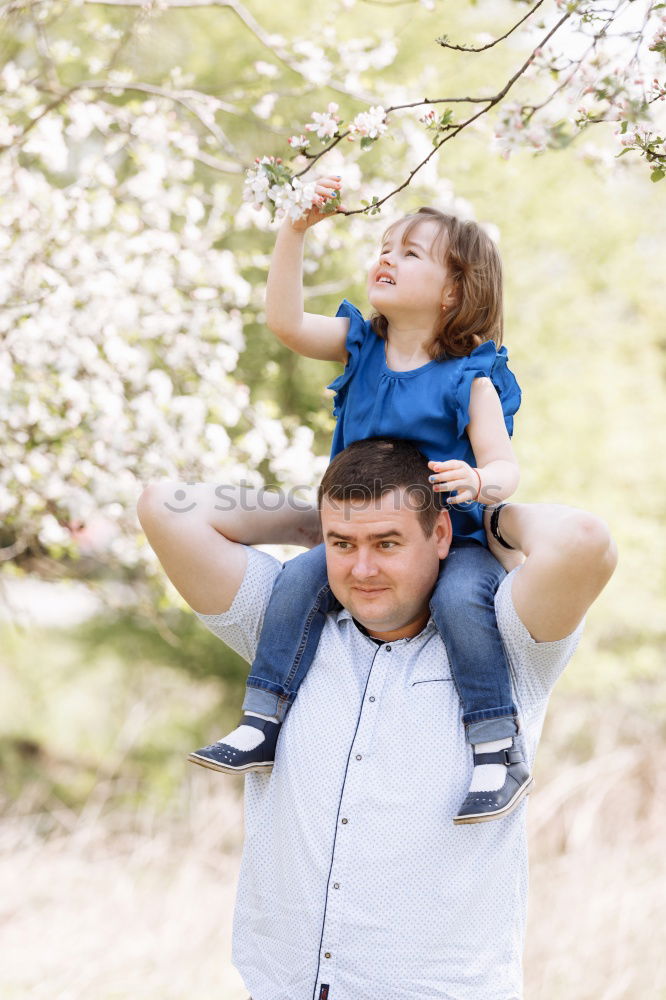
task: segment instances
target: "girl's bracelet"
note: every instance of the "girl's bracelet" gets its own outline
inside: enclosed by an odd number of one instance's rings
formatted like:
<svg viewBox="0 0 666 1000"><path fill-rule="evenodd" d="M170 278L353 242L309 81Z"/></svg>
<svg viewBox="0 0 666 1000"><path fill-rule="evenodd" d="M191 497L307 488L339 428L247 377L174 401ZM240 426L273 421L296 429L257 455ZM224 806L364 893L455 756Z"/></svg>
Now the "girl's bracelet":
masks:
<svg viewBox="0 0 666 1000"><path fill-rule="evenodd" d="M477 502L480 498L482 487L482 481L480 473L478 469L474 467L472 467L477 476L478 480L478 489L475 497L474 497L472 502Z"/></svg>
<svg viewBox="0 0 666 1000"><path fill-rule="evenodd" d="M493 509L490 519L490 529L493 536L504 548L515 551L515 547L508 544L501 535L499 528L499 517L500 511L508 504L504 503Z"/></svg>

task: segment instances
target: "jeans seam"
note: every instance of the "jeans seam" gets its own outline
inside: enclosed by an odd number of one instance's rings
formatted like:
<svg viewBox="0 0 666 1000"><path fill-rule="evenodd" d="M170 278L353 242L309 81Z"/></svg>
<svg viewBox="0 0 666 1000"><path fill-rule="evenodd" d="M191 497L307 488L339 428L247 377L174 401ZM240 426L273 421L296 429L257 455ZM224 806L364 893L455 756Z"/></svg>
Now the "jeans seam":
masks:
<svg viewBox="0 0 666 1000"><path fill-rule="evenodd" d="M290 672L285 680L285 687L289 688L289 686L296 675L306 648L311 626L316 614L319 612L323 598L330 592L330 587L327 583L319 592L317 596L311 612L305 623L301 640L294 659Z"/></svg>

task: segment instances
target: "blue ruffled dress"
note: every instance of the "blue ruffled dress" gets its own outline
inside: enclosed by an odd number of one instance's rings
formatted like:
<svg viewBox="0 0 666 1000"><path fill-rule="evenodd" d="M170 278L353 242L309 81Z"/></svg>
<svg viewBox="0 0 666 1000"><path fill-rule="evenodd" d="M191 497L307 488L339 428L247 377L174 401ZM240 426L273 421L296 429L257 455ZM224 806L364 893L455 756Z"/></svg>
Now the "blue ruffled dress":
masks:
<svg viewBox="0 0 666 1000"><path fill-rule="evenodd" d="M485 342L466 357L430 362L414 370L401 372L390 370L386 364L385 341L378 336L356 307L344 299L336 314L347 318L350 323L346 341L348 359L344 372L327 387L335 392L333 413L337 420L332 444L331 459L354 441L381 436L407 438L414 441L430 461L458 459L475 466L476 462L466 430L469 423L469 404L472 382L479 377L488 377L499 395L508 434L513 433L513 418L521 403L521 392L516 379L508 367L508 356L505 346L497 350L493 342ZM450 506L454 539L474 539L486 546L480 504L466 504L463 509Z"/></svg>

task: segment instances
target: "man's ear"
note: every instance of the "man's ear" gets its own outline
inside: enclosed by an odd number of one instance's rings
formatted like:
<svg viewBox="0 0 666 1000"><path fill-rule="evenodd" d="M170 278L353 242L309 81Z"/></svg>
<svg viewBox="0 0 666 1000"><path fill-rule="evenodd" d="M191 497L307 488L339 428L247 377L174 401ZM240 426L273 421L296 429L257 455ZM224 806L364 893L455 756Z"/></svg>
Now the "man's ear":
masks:
<svg viewBox="0 0 666 1000"><path fill-rule="evenodd" d="M448 510L441 510L436 521L434 531L439 559L444 559L448 554L452 539L452 528L450 516Z"/></svg>

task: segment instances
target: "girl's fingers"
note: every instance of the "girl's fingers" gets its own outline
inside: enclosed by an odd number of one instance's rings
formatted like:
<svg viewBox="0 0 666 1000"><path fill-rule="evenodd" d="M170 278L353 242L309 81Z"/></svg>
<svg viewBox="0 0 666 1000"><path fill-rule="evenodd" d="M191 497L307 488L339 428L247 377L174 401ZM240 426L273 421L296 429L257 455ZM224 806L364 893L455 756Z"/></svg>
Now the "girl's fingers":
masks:
<svg viewBox="0 0 666 1000"><path fill-rule="evenodd" d="M341 188L341 181L336 178L320 178L316 184L316 189L336 190Z"/></svg>
<svg viewBox="0 0 666 1000"><path fill-rule="evenodd" d="M446 484L447 488L451 489L464 487L469 487L469 483L467 479L461 478L454 473L449 473L445 474L439 474L429 477L430 482L437 484Z"/></svg>
<svg viewBox="0 0 666 1000"><path fill-rule="evenodd" d="M452 505L462 503L466 503L472 501L473 499L472 495L470 494L468 490L464 490L461 494L456 495L455 497L451 497L447 499L447 503Z"/></svg>
<svg viewBox="0 0 666 1000"><path fill-rule="evenodd" d="M469 491L469 484L463 480L457 480L447 484L435 485L434 489L438 492L448 491L450 492L464 490Z"/></svg>
<svg viewBox="0 0 666 1000"><path fill-rule="evenodd" d="M466 464L460 460L450 460L443 462L438 462L434 461L428 462L428 467L437 472L459 470L467 466Z"/></svg>
<svg viewBox="0 0 666 1000"><path fill-rule="evenodd" d="M446 472L441 472L435 473L429 477L429 481L433 483L438 482L448 482L457 477L459 478L460 472L459 470L453 470Z"/></svg>

